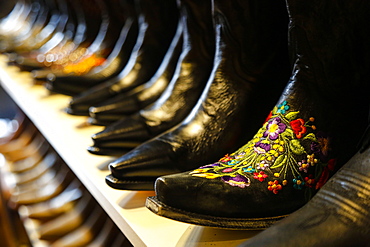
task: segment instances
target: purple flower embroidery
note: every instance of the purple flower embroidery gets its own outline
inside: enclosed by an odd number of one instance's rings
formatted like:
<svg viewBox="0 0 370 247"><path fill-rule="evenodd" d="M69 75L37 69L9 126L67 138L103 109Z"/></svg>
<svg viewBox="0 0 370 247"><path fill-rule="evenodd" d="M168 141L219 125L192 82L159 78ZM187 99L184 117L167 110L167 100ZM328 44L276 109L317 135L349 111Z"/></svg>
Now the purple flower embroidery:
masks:
<svg viewBox="0 0 370 247"><path fill-rule="evenodd" d="M317 142L312 142L310 147L313 152L317 157L318 155L319 159L325 162L327 162L328 158L328 155L331 148L330 145L330 138L326 134L322 132L319 132L316 134Z"/></svg>
<svg viewBox="0 0 370 247"><path fill-rule="evenodd" d="M235 177L225 176L221 177L222 181L232 186L243 188L248 187L250 184L250 179L239 174L238 173Z"/></svg>
<svg viewBox="0 0 370 247"><path fill-rule="evenodd" d="M265 137L269 137L270 140L275 140L277 139L279 134L285 131L286 127L287 126L283 123L282 123L280 118L278 117L271 119L268 123L267 128L266 126L267 130L264 132L263 136Z"/></svg>
<svg viewBox="0 0 370 247"><path fill-rule="evenodd" d="M263 143L260 141L258 142L254 145L254 149L256 153L260 154L265 153L267 153L271 148L270 144L264 143Z"/></svg>
<svg viewBox="0 0 370 247"><path fill-rule="evenodd" d="M199 167L199 169L210 168L218 166L220 166L220 164L216 163L212 163L214 164L210 164L203 166Z"/></svg>

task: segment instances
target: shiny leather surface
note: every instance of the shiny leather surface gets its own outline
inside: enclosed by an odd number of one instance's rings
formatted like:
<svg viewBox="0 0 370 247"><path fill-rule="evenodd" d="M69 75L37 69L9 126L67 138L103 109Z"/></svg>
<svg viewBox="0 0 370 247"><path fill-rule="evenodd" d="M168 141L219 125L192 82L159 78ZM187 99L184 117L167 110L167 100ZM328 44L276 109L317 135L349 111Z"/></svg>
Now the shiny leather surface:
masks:
<svg viewBox="0 0 370 247"><path fill-rule="evenodd" d="M352 53L348 54L344 52L358 47L351 47L352 42L364 45L363 40L358 40L358 36L370 38L366 30L359 30L349 23L334 26L324 24L331 20L337 23L344 17L349 20L353 13L361 13L359 4L354 11L344 3L339 4L330 1L317 3L288 0L288 6L291 21L289 25L291 56L294 62L294 66L290 80L278 103L288 101L305 119L314 115L315 126L329 135L330 149L326 150L328 157L336 159L336 167L334 172L342 166L359 150L357 145L368 123L369 103L369 85L366 81L367 73L360 61L368 58L366 53ZM160 177L155 183L156 197L168 210L163 216L178 219L171 208L207 216L214 217L213 227L224 227L227 222L227 217L234 219L270 218L289 214L302 207L320 187L316 186L313 194L306 194L292 186L284 186L276 194L268 190L266 184L249 174L251 183L243 189L237 186L231 186L220 179L191 176L188 172ZM342 175L338 175L341 179L332 180L338 185L329 193L341 195L341 187L351 187L350 183L345 182ZM328 165L323 169L319 171L319 176L314 178L318 185L326 169L331 169ZM188 222L203 225L203 221L196 218L187 218ZM279 170L287 177L287 181L292 181L289 170ZM353 176L347 171L347 179L354 181ZM287 241L291 233L286 231L285 235ZM316 236L312 236L315 241L321 239ZM294 241L298 242L302 239L294 237ZM347 100L352 102L351 106L346 104ZM356 57L350 60L346 55ZM347 15L337 15L341 11ZM268 178L272 181L279 178ZM293 170L299 167L291 166ZM359 20L353 18L354 23ZM347 84L351 77L351 84ZM122 167L117 166L117 171ZM368 19L367 14L363 18Z"/></svg>
<svg viewBox="0 0 370 247"><path fill-rule="evenodd" d="M177 66L175 74L170 83L159 99L155 101L152 105L130 116L123 118L109 126L103 131L93 135L94 147L101 151L93 153L100 154L106 154L106 150L109 146L112 153L114 148L118 151L116 154L122 155L122 151L119 151L120 145L126 145L135 141L136 143L145 141L169 129L182 121L191 111L195 105L203 91L210 75L212 69L214 54L214 35L211 15L210 2L205 1L200 3L187 2L182 4L182 22L184 26L183 41L183 51L180 57L180 62Z"/></svg>
<svg viewBox="0 0 370 247"><path fill-rule="evenodd" d="M96 103L105 100L118 93L130 90L148 81L155 73L159 67L164 57L176 31L178 16L177 5L173 2L165 2L149 3L143 0L136 1L138 9L139 33L134 47L130 55L126 65L117 75L111 78L106 78L106 80L95 87L91 87L87 89L83 96L79 95L79 102L91 101L93 98Z"/></svg>
<svg viewBox="0 0 370 247"><path fill-rule="evenodd" d="M149 81L136 87L131 90L119 93L111 98L104 100L102 99L96 100L96 94L91 97L84 95L80 97L76 97L70 102L68 112L75 113L75 112L88 113L93 120L94 118L93 124L99 124L106 125L120 119L123 116L132 114L140 110L149 105L159 98L174 76L182 49L182 25L179 23L178 27L171 44L157 71Z"/></svg>
<svg viewBox="0 0 370 247"><path fill-rule="evenodd" d="M144 177L150 177L153 181L159 176L188 170L217 159L223 154L231 151L248 140L261 124L278 97L288 78L290 70L288 63L286 44L286 34L287 16L284 10L284 4L280 2L270 2L259 5L266 13L266 7L273 3L274 8L271 8L267 15L275 17L267 20L264 15L255 16L252 12L259 9L249 8L249 2L244 4L232 2L222 3L217 2L215 6L216 38L216 57L212 74L200 99L192 111L181 124L139 146L110 164L110 169L113 176L121 180L139 180ZM196 4L192 1L182 1L186 3ZM160 152L156 147L163 147ZM269 26L265 23L270 19ZM234 12L235 8L241 11ZM244 20L242 25L240 20Z"/></svg>
<svg viewBox="0 0 370 247"><path fill-rule="evenodd" d="M76 73L67 74L63 72L57 72L47 73L45 87L54 92L75 96L90 88L118 75L127 64L130 57L130 54L136 42L138 29L135 11L135 4L130 1L117 3L117 9L121 10L121 16L118 20L110 16L110 12L102 13L102 19L101 28L93 43L86 50L92 54L97 54L105 59L103 64L94 68L87 73L80 75ZM115 5L115 1L109 2L111 11L112 13ZM43 79L38 76L38 79Z"/></svg>
<svg viewBox="0 0 370 247"><path fill-rule="evenodd" d="M276 246L276 242L281 246L315 246L319 247L330 246L369 246L370 236L369 228L370 220L370 198L368 193L368 189L370 185L370 150L369 148L362 153L358 153L339 171L333 176L307 205L306 205L286 218L254 237L240 245L240 247L257 246Z"/></svg>

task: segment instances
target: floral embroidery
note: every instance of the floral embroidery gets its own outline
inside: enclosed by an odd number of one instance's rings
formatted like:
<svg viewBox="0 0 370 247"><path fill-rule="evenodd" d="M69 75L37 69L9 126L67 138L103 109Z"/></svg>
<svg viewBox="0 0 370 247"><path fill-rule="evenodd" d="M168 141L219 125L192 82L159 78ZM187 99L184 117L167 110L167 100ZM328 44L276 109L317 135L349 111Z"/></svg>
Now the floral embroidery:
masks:
<svg viewBox="0 0 370 247"><path fill-rule="evenodd" d="M236 186L242 188L244 188L250 185L250 181L249 178L247 178L238 174L238 175L234 176L236 177L225 176L221 178L225 183L227 183L232 186Z"/></svg>
<svg viewBox="0 0 370 247"><path fill-rule="evenodd" d="M254 172L256 173L252 173L254 174L254 178L260 181L261 182L263 182L265 179L266 178L269 176L267 175L262 171L258 172L260 173Z"/></svg>
<svg viewBox="0 0 370 247"><path fill-rule="evenodd" d="M293 179L293 187L296 189L302 189L305 184L305 183L299 175L298 177Z"/></svg>
<svg viewBox="0 0 370 247"><path fill-rule="evenodd" d="M278 138L279 134L285 131L286 127L287 126L283 123L282 123L280 118L278 117L277 117L269 120L268 123L266 130L263 135L265 137L269 137L270 140L275 140Z"/></svg>
<svg viewBox="0 0 370 247"><path fill-rule="evenodd" d="M332 159L328 161L328 164L324 169L316 185L316 189L318 189L322 187L327 181L329 178L329 173L334 170L335 165L336 161L335 159Z"/></svg>
<svg viewBox="0 0 370 247"><path fill-rule="evenodd" d="M280 182L276 180L272 181L269 181L268 184L268 190L272 191L275 195L276 194L281 190L282 190L282 186L278 183Z"/></svg>
<svg viewBox="0 0 370 247"><path fill-rule="evenodd" d="M308 177L305 177L305 185L311 188L315 185L315 179L311 178L313 177L311 173Z"/></svg>
<svg viewBox="0 0 370 247"><path fill-rule="evenodd" d="M303 119L299 118L300 119L296 119L290 122L290 126L292 127L293 131L297 138L302 138L303 134L305 134L307 129L304 125L305 123Z"/></svg>
<svg viewBox="0 0 370 247"><path fill-rule="evenodd" d="M330 174L334 169L335 163L335 159L329 159L330 148L330 138L324 133L317 131L314 124L315 118L311 117L305 120L299 116L300 111L292 111L287 101L284 101L276 107L275 107L263 125L253 138L246 144L238 150L230 155L226 155L217 162L199 168L190 172L190 175L210 179L220 179L224 182L230 185L246 189L251 189L255 183L267 184L265 188L276 194L288 186L298 190L313 189L319 189L328 179Z"/></svg>
<svg viewBox="0 0 370 247"><path fill-rule="evenodd" d="M289 110L290 107L287 103L287 101L284 101L278 106L277 113L285 114L287 110Z"/></svg>

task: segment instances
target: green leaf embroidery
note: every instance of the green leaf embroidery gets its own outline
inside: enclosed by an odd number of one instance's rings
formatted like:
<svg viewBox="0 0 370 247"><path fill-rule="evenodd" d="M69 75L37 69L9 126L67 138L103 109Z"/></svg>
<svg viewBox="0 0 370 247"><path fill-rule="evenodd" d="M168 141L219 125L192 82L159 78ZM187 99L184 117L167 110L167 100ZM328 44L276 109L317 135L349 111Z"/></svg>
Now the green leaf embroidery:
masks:
<svg viewBox="0 0 370 247"><path fill-rule="evenodd" d="M317 138L316 138L315 134L311 133L308 134L302 139L306 140L307 139L312 141L317 142Z"/></svg>
<svg viewBox="0 0 370 247"><path fill-rule="evenodd" d="M285 138L291 139L295 139L295 137L294 133L292 129L286 129L283 133L279 134L281 135Z"/></svg>
<svg viewBox="0 0 370 247"><path fill-rule="evenodd" d="M285 118L289 121L291 121L296 118L299 113L299 111L295 111L297 112L289 112L289 113L285 115Z"/></svg>
<svg viewBox="0 0 370 247"><path fill-rule="evenodd" d="M298 140L292 140L290 143L290 149L293 153L297 155L301 155L305 153L304 147L302 146Z"/></svg>
<svg viewBox="0 0 370 247"><path fill-rule="evenodd" d="M273 165L269 168L271 169L274 169L284 165L287 161L287 155L280 155L275 161Z"/></svg>
<svg viewBox="0 0 370 247"><path fill-rule="evenodd" d="M272 109L272 114L275 115L278 109L277 106L274 106L273 111Z"/></svg>

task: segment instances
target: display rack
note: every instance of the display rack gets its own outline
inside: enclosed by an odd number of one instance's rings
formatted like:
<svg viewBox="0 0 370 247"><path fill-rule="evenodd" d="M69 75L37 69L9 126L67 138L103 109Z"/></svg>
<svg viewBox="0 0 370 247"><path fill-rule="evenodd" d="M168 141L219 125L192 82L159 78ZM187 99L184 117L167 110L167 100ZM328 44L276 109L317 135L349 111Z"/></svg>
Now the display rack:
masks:
<svg viewBox="0 0 370 247"><path fill-rule="evenodd" d="M154 195L154 191L130 191L116 190L108 186L105 182L105 176L109 174L107 167L108 163L117 157L92 155L85 149L92 144L90 136L102 130L102 126L94 126L87 124L87 117L69 115L64 110L71 98L65 95L50 93L43 85L35 84L29 72L21 72L16 66L8 66L6 56L0 55L0 83L3 88L40 131L93 196L134 246L153 246L158 247L173 246L236 246L259 232L254 231L226 230L197 226L175 221L158 216L149 211L144 205L147 197Z"/></svg>

